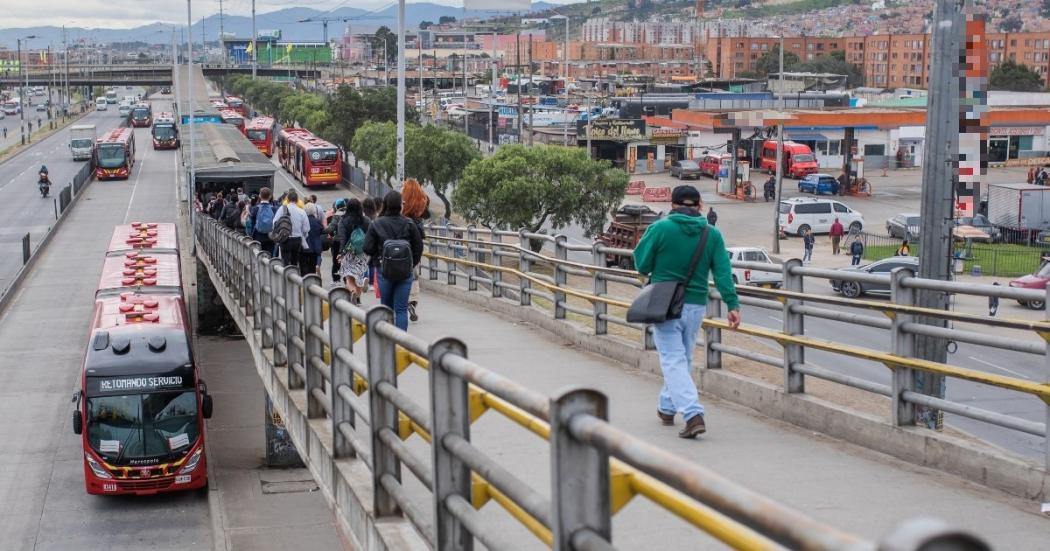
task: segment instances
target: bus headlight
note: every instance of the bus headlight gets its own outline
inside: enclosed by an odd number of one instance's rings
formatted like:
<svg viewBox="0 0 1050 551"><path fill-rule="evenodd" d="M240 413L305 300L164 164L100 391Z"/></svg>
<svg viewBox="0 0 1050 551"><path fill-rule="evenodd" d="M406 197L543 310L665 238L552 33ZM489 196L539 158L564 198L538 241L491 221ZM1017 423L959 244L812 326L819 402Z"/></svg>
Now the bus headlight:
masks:
<svg viewBox="0 0 1050 551"><path fill-rule="evenodd" d="M85 452L85 459L95 476L102 479L113 479L112 475L97 461L88 453Z"/></svg>
<svg viewBox="0 0 1050 551"><path fill-rule="evenodd" d="M179 470L179 474L189 474L193 472L198 465L203 453L203 448L198 448L191 456L184 466Z"/></svg>

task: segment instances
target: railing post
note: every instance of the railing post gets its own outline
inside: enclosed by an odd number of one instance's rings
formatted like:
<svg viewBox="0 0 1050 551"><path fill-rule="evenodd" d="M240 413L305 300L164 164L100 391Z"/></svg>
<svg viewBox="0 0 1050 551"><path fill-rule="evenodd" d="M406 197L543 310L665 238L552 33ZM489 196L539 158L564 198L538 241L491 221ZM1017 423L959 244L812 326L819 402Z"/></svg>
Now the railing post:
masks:
<svg viewBox="0 0 1050 551"><path fill-rule="evenodd" d="M259 328L261 321L261 292L262 284L260 262L261 248L258 243L253 241L247 255L247 268L251 297L251 310L246 312L253 319L255 328Z"/></svg>
<svg viewBox="0 0 1050 551"><path fill-rule="evenodd" d="M472 224L467 226L467 238L468 242L465 243L467 252L467 258L476 264L483 263L483 256L477 245L469 242L477 240L476 226ZM466 273L471 274L468 278L468 291L477 291L478 286L478 282L476 278L480 276L482 272L480 267L475 265Z"/></svg>
<svg viewBox="0 0 1050 551"><path fill-rule="evenodd" d="M790 344L784 344L784 392L789 393L805 393L804 380L804 375L794 370L794 366L805 362L804 347L800 345ZM786 299L783 304L783 332L788 335L804 335L804 315L792 312L792 306L801 302L796 299ZM788 259L783 266L783 285L785 290L802 293L804 289L803 276L792 273L794 269L803 267L800 259Z"/></svg>
<svg viewBox="0 0 1050 551"><path fill-rule="evenodd" d="M366 317L367 359L368 357L371 442L372 447L373 507L377 516L398 515L399 511L396 501L383 486L381 482L383 477L389 475L400 481L400 463L393 451L387 448L380 438L379 433L384 427L398 434L398 411L395 406L380 395L376 390L382 381L397 386L396 359L396 343L378 334L377 327L380 322L393 323L394 318L392 310L384 306L377 306L369 310Z"/></svg>
<svg viewBox="0 0 1050 551"><path fill-rule="evenodd" d="M502 244L502 237L496 230L492 230L490 234L490 242L493 243L490 247L491 251L491 264L497 268L491 269L490 275L492 287L491 289L493 298L499 298L503 297L504 293L501 286L502 280L502 271L498 268L502 268L502 256L496 253L501 253L502 251L496 244Z"/></svg>
<svg viewBox="0 0 1050 551"><path fill-rule="evenodd" d="M284 314L285 328L284 341L287 353L286 359L289 390L303 388L305 382L293 369L294 364L300 364L305 369L304 356L294 344L293 339L302 334L301 323L293 317L292 311L302 313L302 286L294 283L292 279L292 275L298 275L298 268L294 266L285 266L281 274L285 304Z"/></svg>
<svg viewBox="0 0 1050 551"><path fill-rule="evenodd" d="M897 426L913 426L916 421L915 405L904 400L903 392L914 390L913 374L911 369L895 365L892 369L892 393L893 423ZM901 357L913 358L916 350L916 335L903 330L903 326L914 321L914 315L898 312L891 319L891 345L893 354ZM901 306L915 306L915 290L903 285L904 280L915 275L913 271L907 268L897 268L890 273L891 302Z"/></svg>
<svg viewBox="0 0 1050 551"><path fill-rule="evenodd" d="M274 366L284 365L285 361L284 354L280 352L277 343L281 342L280 331L278 327L278 320L282 318L277 297L283 297L283 278L282 276L283 264L280 259L270 258L265 269L268 275L270 291L270 322L269 327L271 339L269 344L273 349Z"/></svg>
<svg viewBox="0 0 1050 551"><path fill-rule="evenodd" d="M566 299L566 295L558 291L554 291L554 319L565 319L566 313L564 306ZM568 237L562 235L556 235L554 238L555 252L555 258L562 260L567 260L567 254L568 250L565 246ZM563 288L567 283L567 273L561 264L555 264L554 269L554 281L557 288Z"/></svg>
<svg viewBox="0 0 1050 551"><path fill-rule="evenodd" d="M607 334L607 328L608 322L603 318L607 313L607 304L597 300L592 303L593 321L596 335L602 335ZM593 274L593 294L597 297L604 297L607 293L607 282L604 278L604 273L596 269ZM605 265L604 261L605 257L604 253L600 250L603 245L597 242L592 245L592 262L594 266L599 268Z"/></svg>
<svg viewBox="0 0 1050 551"><path fill-rule="evenodd" d="M457 239L463 239L455 236L460 232L452 231L450 233L450 241L447 242L448 248L448 254L447 256L450 260L446 262L447 268L446 281L449 286L456 286L456 277L454 274L456 267L455 259L459 258L460 251L457 247L463 244L454 240Z"/></svg>
<svg viewBox="0 0 1050 551"><path fill-rule="evenodd" d="M571 387L558 392L550 403L550 421L552 502L553 510L552 519L553 551L569 551L575 548L572 542L573 536L583 530L592 531L607 541L611 541L610 474L608 454L596 447L580 441L572 429L573 417L580 415L588 415L607 421L607 397L602 393L593 389Z"/></svg>
<svg viewBox="0 0 1050 551"><path fill-rule="evenodd" d="M530 244L530 239L525 235L527 231L523 228L518 231L519 237L519 271L523 274L527 274L531 266L531 262L527 255L527 251L531 251ZM529 280L523 277L519 277L519 302L521 306L527 306L531 305L531 295L529 291L531 283Z"/></svg>
<svg viewBox="0 0 1050 551"><path fill-rule="evenodd" d="M721 329L717 327L710 327L704 326L705 369L722 369L722 353L711 346L716 343L721 343ZM721 318L723 302L719 294L717 298L709 292L708 300L705 311L705 319L714 319Z"/></svg>
<svg viewBox="0 0 1050 551"><path fill-rule="evenodd" d="M340 359L337 353L340 349L353 353L352 318L338 309L337 305L341 300L350 303L351 293L344 287L337 287L330 290L328 295L329 309L329 320L328 327L330 344L332 403L331 413L334 455L336 459L355 457L356 453L349 441L345 438L339 428L341 424L346 423L353 429L356 424L354 411L338 392L341 387L353 389L353 372L349 365Z"/></svg>
<svg viewBox="0 0 1050 551"><path fill-rule="evenodd" d="M1044 338L1047 343L1047 351L1044 374L1044 383L1050 384L1050 338L1044 332ZM1044 466L1050 471L1050 430L1046 436L1044 436ZM1050 322L1050 284L1046 289L1046 296L1044 299L1044 319ZM1050 403L1044 403L1046 427L1050 427Z"/></svg>
<svg viewBox="0 0 1050 551"><path fill-rule="evenodd" d="M432 256L427 259L428 263L428 276L430 280L435 281L438 279L438 260ZM431 239L427 239L425 242L429 253L433 255L440 245L442 243L447 243L447 242ZM445 231L444 233L436 232L443 237L447 237L449 232ZM428 229L428 233L438 226L431 225ZM445 227L447 231L447 225Z"/></svg>
<svg viewBox="0 0 1050 551"><path fill-rule="evenodd" d="M449 373L443 366L443 359L449 355L467 357L466 345L457 339L446 338L432 343L428 352L431 403L433 488L436 549L468 551L473 548L473 536L446 507L446 501L450 495L458 495L470 501L471 497L471 470L446 449L443 443L446 436L452 434L469 441L470 426L469 389L466 381Z"/></svg>
<svg viewBox="0 0 1050 551"><path fill-rule="evenodd" d="M305 347L305 352L303 356L303 364L306 375L307 417L312 418L323 417L325 412L323 407L314 396L313 389L324 390L324 381L323 374L311 365L313 357L323 362L323 345L322 340L311 332L311 326L323 330L322 299L318 296L310 292L310 287L315 285L323 289L323 282L320 276L316 274L309 274L303 277L302 292L304 319L303 335Z"/></svg>

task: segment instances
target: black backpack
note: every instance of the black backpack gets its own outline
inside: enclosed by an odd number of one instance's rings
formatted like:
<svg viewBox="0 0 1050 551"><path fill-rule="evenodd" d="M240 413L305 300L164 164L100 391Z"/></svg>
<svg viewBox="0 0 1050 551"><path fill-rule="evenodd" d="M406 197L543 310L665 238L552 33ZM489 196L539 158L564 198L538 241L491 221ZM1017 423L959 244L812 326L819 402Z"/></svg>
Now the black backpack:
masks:
<svg viewBox="0 0 1050 551"><path fill-rule="evenodd" d="M380 257L380 275L384 278L391 281L403 281L410 278L413 272L413 256L410 243L403 234L398 237L384 240ZM410 227L405 224L402 234L408 233Z"/></svg>
<svg viewBox="0 0 1050 551"><path fill-rule="evenodd" d="M270 239L276 243L281 244L285 243L291 235L292 231L292 225L290 213L286 206L284 213L284 215L274 220L272 230L269 234Z"/></svg>
<svg viewBox="0 0 1050 551"><path fill-rule="evenodd" d="M241 226L240 221L241 215L240 211L236 207L236 205L227 205L224 209L224 221L225 226L231 229L237 229Z"/></svg>

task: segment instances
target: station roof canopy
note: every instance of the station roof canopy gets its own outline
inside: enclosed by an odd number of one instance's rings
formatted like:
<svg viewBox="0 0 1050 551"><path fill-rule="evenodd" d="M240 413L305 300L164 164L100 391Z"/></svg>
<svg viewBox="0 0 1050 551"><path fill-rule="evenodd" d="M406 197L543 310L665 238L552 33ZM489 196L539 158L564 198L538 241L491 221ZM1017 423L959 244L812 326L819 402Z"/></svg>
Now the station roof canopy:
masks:
<svg viewBox="0 0 1050 551"><path fill-rule="evenodd" d="M226 124L199 123L191 125L183 124L181 128L184 134L181 139L184 150L189 150L195 163L195 171L198 177L213 181L234 180L257 177L272 177L276 168L251 142L247 140L235 126ZM191 133L194 140L191 148Z"/></svg>
<svg viewBox="0 0 1050 551"><path fill-rule="evenodd" d="M887 129L905 126L925 126L926 108L903 108L865 107L816 110L812 109L788 109L784 111L792 116L787 127L814 128L870 128ZM758 110L722 111L697 111L686 109L674 109L671 116L672 120L688 125L691 129L707 129L737 127L761 127L777 124L770 117L771 112ZM988 126L1027 126L1050 125L1050 111L1044 108L991 106L985 115Z"/></svg>

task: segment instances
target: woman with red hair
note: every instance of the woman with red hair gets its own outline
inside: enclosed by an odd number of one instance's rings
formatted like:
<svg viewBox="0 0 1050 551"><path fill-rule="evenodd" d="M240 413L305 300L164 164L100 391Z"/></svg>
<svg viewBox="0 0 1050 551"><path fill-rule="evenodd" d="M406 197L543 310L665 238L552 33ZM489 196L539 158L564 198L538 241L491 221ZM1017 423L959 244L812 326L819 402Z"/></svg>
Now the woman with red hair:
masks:
<svg viewBox="0 0 1050 551"><path fill-rule="evenodd" d="M421 234L425 239L425 234L423 226L423 219L430 219L429 205L430 201L429 197L415 178L407 178L404 182L401 190L402 198L402 215L413 221L419 229ZM417 263L409 300L409 319L414 322L418 320L417 308L420 290L420 268Z"/></svg>

